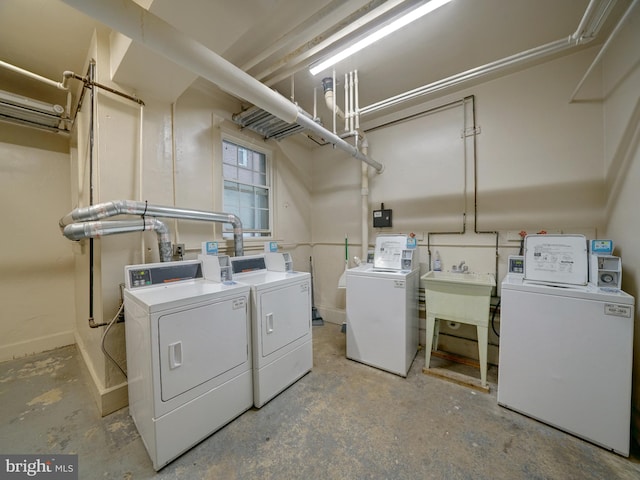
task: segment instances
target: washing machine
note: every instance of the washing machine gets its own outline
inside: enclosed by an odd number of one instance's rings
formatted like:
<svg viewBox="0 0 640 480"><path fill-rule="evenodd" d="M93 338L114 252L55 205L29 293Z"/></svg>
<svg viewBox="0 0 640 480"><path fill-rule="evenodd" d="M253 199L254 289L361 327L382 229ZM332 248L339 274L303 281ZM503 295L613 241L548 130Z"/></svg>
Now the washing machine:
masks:
<svg viewBox="0 0 640 480"><path fill-rule="evenodd" d="M249 287L228 281L212 281L202 278L202 261L184 261L125 266L124 305L128 379L129 411L152 461L154 469L158 470L204 439L252 406L253 398L250 321L249 316Z"/></svg>
<svg viewBox="0 0 640 480"><path fill-rule="evenodd" d="M373 263L366 263L346 271L346 355L349 359L402 376L406 377L418 350L419 340L418 300L419 278L419 267L416 249L407 247L408 237L401 235L379 235L376 239Z"/></svg>
<svg viewBox="0 0 640 480"><path fill-rule="evenodd" d="M253 365L253 402L255 407L259 408L298 380L312 369L313 360L311 316L311 290L309 273L293 271L289 253L267 253L263 254L231 258L233 281L250 286Z"/></svg>
<svg viewBox="0 0 640 480"><path fill-rule="evenodd" d="M602 287L587 282L587 253L585 237L576 235L545 235L525 237L524 274L507 274L501 285L501 319L497 403L503 406L558 428L624 456L629 456L630 440L634 322L634 297L616 288Z"/></svg>

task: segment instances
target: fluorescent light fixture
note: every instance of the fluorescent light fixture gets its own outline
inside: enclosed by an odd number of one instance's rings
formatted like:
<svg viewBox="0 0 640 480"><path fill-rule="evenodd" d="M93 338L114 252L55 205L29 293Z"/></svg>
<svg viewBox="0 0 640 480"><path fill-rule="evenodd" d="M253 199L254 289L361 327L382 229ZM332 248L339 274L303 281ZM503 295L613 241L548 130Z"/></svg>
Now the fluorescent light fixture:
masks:
<svg viewBox="0 0 640 480"><path fill-rule="evenodd" d="M373 32L364 38L320 63L310 69L310 74L315 75L359 51L399 29L444 5L452 0L432 0L416 8L385 26Z"/></svg>

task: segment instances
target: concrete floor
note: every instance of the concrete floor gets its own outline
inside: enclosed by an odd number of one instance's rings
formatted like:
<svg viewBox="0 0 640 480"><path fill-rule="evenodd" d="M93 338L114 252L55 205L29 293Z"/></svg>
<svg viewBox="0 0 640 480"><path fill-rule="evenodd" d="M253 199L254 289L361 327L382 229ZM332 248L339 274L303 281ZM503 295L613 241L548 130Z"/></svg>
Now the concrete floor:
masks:
<svg viewBox="0 0 640 480"><path fill-rule="evenodd" d="M126 408L100 419L84 380L80 358L74 346L0 364L0 453L41 454L78 454L80 479L298 479L475 479L634 479L640 478L640 456L636 449L629 460L496 405L495 369L489 370L493 391L487 395L423 374L424 358L421 351L406 379L345 359L345 336L336 324L314 327L314 370L262 408L250 410L158 472L154 470Z"/></svg>

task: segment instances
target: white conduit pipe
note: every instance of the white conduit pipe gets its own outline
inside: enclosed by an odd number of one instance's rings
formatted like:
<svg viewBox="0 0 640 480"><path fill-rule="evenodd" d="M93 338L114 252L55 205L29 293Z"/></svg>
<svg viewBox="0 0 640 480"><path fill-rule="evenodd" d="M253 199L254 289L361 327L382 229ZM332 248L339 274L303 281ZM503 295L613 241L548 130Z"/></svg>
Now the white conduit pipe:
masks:
<svg viewBox="0 0 640 480"><path fill-rule="evenodd" d="M346 116L344 112L338 107L336 102L334 89L335 87L335 78L329 77L325 77L322 81L322 86L323 86L325 102L328 109L336 115L345 120L345 130L347 126L346 121ZM347 85L346 80L346 73L345 75L345 110L348 109L347 100L346 89Z"/></svg>
<svg viewBox="0 0 640 480"><path fill-rule="evenodd" d="M355 130L360 130L359 117L359 97L358 76L358 72L356 69L354 73L355 93L355 105L354 109L355 121ZM363 147L363 154L367 155Z"/></svg>
<svg viewBox="0 0 640 480"><path fill-rule="evenodd" d="M354 132L354 89L353 74L352 70L349 74L349 110L348 114L349 120L349 132Z"/></svg>
<svg viewBox="0 0 640 480"><path fill-rule="evenodd" d="M497 61L459 73L441 80L417 88L389 98L362 108L359 112L364 115L410 100L417 97L433 93L465 82L503 69L520 63L556 53L563 50L573 47L574 43L571 36L564 39L555 41L545 45L531 49Z"/></svg>
<svg viewBox="0 0 640 480"><path fill-rule="evenodd" d="M336 125L336 120L337 110L338 108L334 98L331 98L332 102L331 102L333 106L332 113L332 122L333 132L335 135L337 130ZM333 71L332 81L332 85L335 87L336 83L336 79L335 68ZM333 87L331 91L333 95Z"/></svg>
<svg viewBox="0 0 640 480"><path fill-rule="evenodd" d="M77 208L59 220L60 228L64 231L65 227L73 223L92 221L119 215L134 215L202 221L228 223L233 226L235 256L243 256L243 237L241 220L236 215L227 213L220 213L148 204L129 200L121 200L102 203L87 207Z"/></svg>
<svg viewBox="0 0 640 480"><path fill-rule="evenodd" d="M143 8L131 0L123 0L116 2L109 0L63 0L63 2L110 27L172 61L214 83L224 90L249 102L289 123L296 123L313 132L356 158L369 164L380 173L383 169L383 165L364 155L355 148L312 120L293 103L193 39Z"/></svg>
<svg viewBox="0 0 640 480"><path fill-rule="evenodd" d="M362 247L361 258L363 262L367 262L368 250L368 224L369 220L368 199L369 190L368 173L368 165L362 162L361 169L361 220L362 224L361 227ZM363 139L361 145L362 150L365 155L368 151L368 141L366 136L362 134Z"/></svg>
<svg viewBox="0 0 640 480"><path fill-rule="evenodd" d="M349 118L351 107L350 103L349 90L349 78L348 73L345 73L345 127L345 131L348 132L350 131Z"/></svg>
<svg viewBox="0 0 640 480"><path fill-rule="evenodd" d="M602 3L602 0L591 0L576 31L567 37L490 63L482 66L471 69L435 82L417 88L361 108L360 113L364 115L393 106L420 96L430 94L503 69L560 52L580 44L587 43L593 39L592 32L587 36L584 31L595 12L598 4ZM596 24L597 29L605 21L605 15ZM608 6L603 9L608 13Z"/></svg>
<svg viewBox="0 0 640 480"><path fill-rule="evenodd" d="M85 238L92 238L111 235L149 230L155 230L158 238L158 243L160 258L162 262L172 261L172 250L170 236L168 227L162 222L154 218L145 218L142 222L138 220L102 221L94 221L68 224L64 227L63 232L64 236L71 240L78 241Z"/></svg>
<svg viewBox="0 0 640 480"><path fill-rule="evenodd" d="M629 6L605 42L587 70L575 88L569 100L569 103L574 102L575 98L582 87L584 83L595 67L599 62L613 40L617 35L635 7L638 5L639 0L634 0Z"/></svg>
<svg viewBox="0 0 640 480"><path fill-rule="evenodd" d="M143 143L144 113L144 105L139 105L139 122L138 157L137 200L142 202L143 198L143 174L144 170L143 153ZM146 248L144 236L142 236L140 244L141 254L141 263L145 263L145 254Z"/></svg>
<svg viewBox="0 0 640 480"><path fill-rule="evenodd" d="M37 80L46 84L62 90L68 90L67 81L66 77L63 77L63 82L58 82L26 70L0 60L0 66L33 79Z"/></svg>
<svg viewBox="0 0 640 480"><path fill-rule="evenodd" d="M572 37L575 41L579 41L583 36L585 30L590 18L595 11L596 6L600 3L600 0L590 0L590 1L576 30L572 35Z"/></svg>
<svg viewBox="0 0 640 480"><path fill-rule="evenodd" d="M344 108L348 115L343 115L343 116L345 123L345 128L344 126L345 131L349 131L348 118L349 106L348 101L349 97L348 96L348 75L346 72L344 75Z"/></svg>

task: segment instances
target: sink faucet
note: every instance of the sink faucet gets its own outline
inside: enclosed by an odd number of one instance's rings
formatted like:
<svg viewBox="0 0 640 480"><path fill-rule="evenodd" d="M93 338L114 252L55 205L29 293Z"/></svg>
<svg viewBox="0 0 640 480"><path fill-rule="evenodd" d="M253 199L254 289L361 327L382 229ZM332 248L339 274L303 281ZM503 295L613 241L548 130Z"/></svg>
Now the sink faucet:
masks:
<svg viewBox="0 0 640 480"><path fill-rule="evenodd" d="M460 265L453 265L452 270L452 272L463 273L467 273L468 271L468 266L466 265L464 260L463 260L458 264Z"/></svg>

